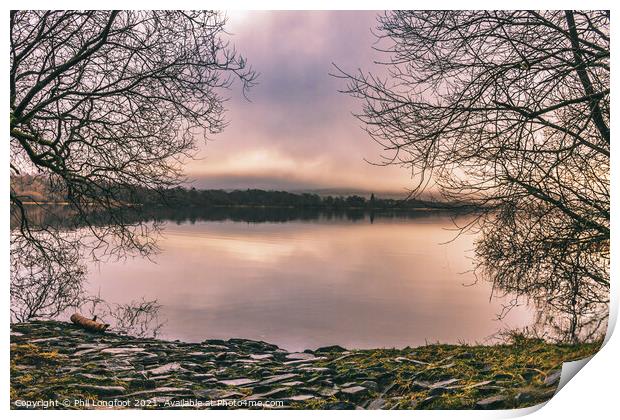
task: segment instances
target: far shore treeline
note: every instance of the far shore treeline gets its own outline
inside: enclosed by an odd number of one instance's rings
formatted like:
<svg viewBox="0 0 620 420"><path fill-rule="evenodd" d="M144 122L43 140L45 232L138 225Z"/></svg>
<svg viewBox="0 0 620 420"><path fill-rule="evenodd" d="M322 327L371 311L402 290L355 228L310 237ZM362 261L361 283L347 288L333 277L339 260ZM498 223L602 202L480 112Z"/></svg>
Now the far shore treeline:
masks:
<svg viewBox="0 0 620 420"><path fill-rule="evenodd" d="M282 191L256 189L234 190L230 191L214 189L199 190L199 189L175 188L155 193L160 197L153 197L154 192L150 192L150 197L138 201L151 202L161 202L170 206L223 207L264 207L342 209L398 209L446 208L461 207L465 203L450 203L432 200L381 198L372 193L367 197L355 194L344 196L321 195L316 193L297 193Z"/></svg>
<svg viewBox="0 0 620 420"><path fill-rule="evenodd" d="M395 198L383 198L369 192L367 196L355 194L345 196L341 195L336 196L305 192L297 193L285 191L254 189L235 190L187 188L181 187L152 189L148 188L125 188L120 185L109 185L100 193L120 198L119 207L131 207L143 205L174 208L179 207L262 207L335 210L342 209L366 209L370 210L393 209L413 210L424 209L453 209L472 208L466 202L449 202L431 199ZM70 204L71 200L66 192L55 189L51 183L29 176L11 178L12 193L18 195L22 202L34 204Z"/></svg>

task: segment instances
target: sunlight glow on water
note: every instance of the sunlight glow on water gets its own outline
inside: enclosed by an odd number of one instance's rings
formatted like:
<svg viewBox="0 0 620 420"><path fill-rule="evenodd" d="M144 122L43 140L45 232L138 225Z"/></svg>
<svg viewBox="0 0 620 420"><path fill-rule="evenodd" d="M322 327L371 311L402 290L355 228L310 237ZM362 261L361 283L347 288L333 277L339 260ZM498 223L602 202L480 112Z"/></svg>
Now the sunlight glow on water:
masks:
<svg viewBox="0 0 620 420"><path fill-rule="evenodd" d="M297 221L284 223L202 222L177 224L168 223L159 244L163 251L154 260L136 259L90 267L89 289L110 302L125 303L138 298L157 299L163 306L161 316L167 320L161 338L201 341L207 338L224 338L239 337L263 340L290 350L300 350L335 344L350 348L399 347L419 345L428 342L481 342L501 328L525 326L533 319L528 309L521 307L514 310L500 323L495 317L501 310L502 299L489 300L491 289L489 284L481 283L465 287L474 282L471 259L474 236L465 235L447 244L441 244L455 237L452 222L447 216L427 216L414 219L376 219L372 225L369 221Z"/></svg>

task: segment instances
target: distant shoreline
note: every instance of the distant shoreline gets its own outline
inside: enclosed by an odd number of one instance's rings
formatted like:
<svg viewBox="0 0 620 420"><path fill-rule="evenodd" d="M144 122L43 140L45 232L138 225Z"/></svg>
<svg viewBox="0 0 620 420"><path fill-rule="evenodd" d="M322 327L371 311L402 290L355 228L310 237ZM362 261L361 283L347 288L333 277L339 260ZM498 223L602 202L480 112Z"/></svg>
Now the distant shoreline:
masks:
<svg viewBox="0 0 620 420"><path fill-rule="evenodd" d="M424 211L456 211L466 209L473 209L474 206L451 207L447 206L426 206L424 207L378 207L374 208L362 207L344 207L340 210L350 210L373 211L379 212L384 211L401 211L405 212ZM289 209L294 210L298 209L329 210L333 210L325 207L299 207L291 205L288 206L284 205L211 205L203 207L206 211L210 208L225 209ZM68 202L40 202L33 201L29 202L22 202L23 205L34 206L68 206L72 204ZM176 206L167 206L164 204L158 204L157 208L174 209ZM146 205L141 203L127 204L127 207L140 207Z"/></svg>
<svg viewBox="0 0 620 420"><path fill-rule="evenodd" d="M413 198L383 198L372 193L368 197L357 195L321 195L314 193L297 193L286 191L251 189L230 191L209 189L207 190L189 189L178 187L163 190L139 189L116 189L107 196L103 192L102 200L117 202L120 206L137 207L145 205L163 207L185 206L223 208L310 208L334 210L346 209L359 210L406 210L427 211L439 209L470 209L481 208L474 203L463 201L447 201ZM44 184L34 185L25 185L16 189L14 196L24 205L55 205L64 206L72 204L61 193L48 191Z"/></svg>

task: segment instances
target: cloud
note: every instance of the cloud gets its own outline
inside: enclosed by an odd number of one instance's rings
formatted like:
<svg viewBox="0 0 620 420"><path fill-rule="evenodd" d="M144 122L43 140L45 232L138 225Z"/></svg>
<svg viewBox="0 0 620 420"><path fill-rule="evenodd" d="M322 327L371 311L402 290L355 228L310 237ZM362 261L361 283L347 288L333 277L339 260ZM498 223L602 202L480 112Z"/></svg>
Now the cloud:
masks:
<svg viewBox="0 0 620 420"><path fill-rule="evenodd" d="M379 160L380 148L369 138L351 112L359 110L360 103L337 90L344 88L344 82L329 75L333 62L349 70L374 68L372 62L380 56L371 48L375 39L370 30L376 23L377 12L361 11L274 11L231 12L227 29L236 48L260 74L259 83L249 94L251 101L245 100L237 89L233 91L227 104L229 125L224 132L199 150L201 160L188 165L188 174L202 184L217 188L217 181L229 185L247 182L248 187L259 185L276 188L347 187L400 190L410 184L407 169L373 167L363 160Z"/></svg>
<svg viewBox="0 0 620 420"><path fill-rule="evenodd" d="M287 154L279 149L251 149L245 148L240 153L232 154L212 162L207 158L205 162L191 164L200 166L191 174L196 186L203 188L239 189L252 188L290 190L326 188L349 188L382 191L403 191L402 187L407 180L401 178L401 183L395 187L390 181L403 173L400 169L374 166L365 164L358 168L357 162L334 160L334 156L327 153L303 157Z"/></svg>

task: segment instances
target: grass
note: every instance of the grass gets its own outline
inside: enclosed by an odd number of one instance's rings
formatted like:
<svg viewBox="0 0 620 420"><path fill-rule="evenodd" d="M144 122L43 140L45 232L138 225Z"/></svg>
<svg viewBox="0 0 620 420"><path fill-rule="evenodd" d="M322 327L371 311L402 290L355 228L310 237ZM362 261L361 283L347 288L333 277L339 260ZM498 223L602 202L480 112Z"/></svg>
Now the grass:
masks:
<svg viewBox="0 0 620 420"><path fill-rule="evenodd" d="M476 402L492 395L501 395L506 397L503 407L512 408L534 405L548 400L555 392L555 385L546 385L544 381L550 374L560 369L563 362L585 358L595 353L600 348L601 342L582 344L552 344L536 339L521 338L513 343L487 346L477 345L448 345L436 344L401 350L391 349L358 351L352 356L339 361L327 360L322 365L336 369L339 376L352 378L360 372L384 372L385 379L394 385L386 392L376 392L374 396L389 400L386 408L465 409L475 408ZM457 386L439 395L433 395L430 390L422 386L439 382L448 379L458 379ZM328 399L304 404L309 408L322 408L331 403ZM398 362L398 356L426 363L422 364L404 361ZM491 381L483 387L478 384Z"/></svg>
<svg viewBox="0 0 620 420"><path fill-rule="evenodd" d="M502 408L526 407L546 401L553 395L557 384L546 384L545 380L560 368L563 362L585 358L593 354L600 348L601 342L574 344L556 344L515 334L508 343L493 345L458 345L432 344L414 348L392 349L355 350L348 354L338 353L320 354L326 358L313 365L328 368L335 383L342 389L348 381L358 384L370 380L377 384L377 389L369 389L362 399L341 394L293 403L291 407L310 409L332 408L339 404L349 408L375 400L384 400L383 409L473 409L479 401L492 396L503 396ZM47 344L12 343L11 348L11 400L59 400L68 399L97 400L96 396L80 388L77 383L95 385L121 385L130 392L149 388L148 380L127 382L114 377L89 378L73 374L71 355L43 349ZM262 377L261 366L228 371L231 376ZM105 373L97 363L86 363L79 366L81 372L98 375ZM428 386L451 379L458 380L438 390ZM202 370L207 373L213 366L206 363ZM307 386L312 386L312 378L306 377ZM177 378L172 377L169 385L176 385ZM249 392L240 386L236 391ZM181 344L178 351L184 351ZM180 382L179 387L187 386Z"/></svg>
<svg viewBox="0 0 620 420"><path fill-rule="evenodd" d="M44 351L38 346L34 344L11 344L10 353L11 357L10 370L11 378L10 395L11 401L21 400L30 401L62 400L67 399L96 400L96 396L72 386L75 382L75 378L70 375L63 373L60 369L67 356L59 355L57 351Z"/></svg>

